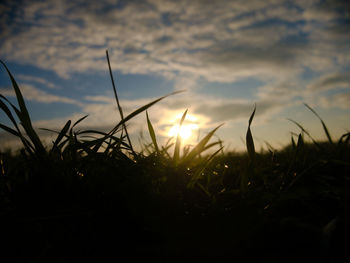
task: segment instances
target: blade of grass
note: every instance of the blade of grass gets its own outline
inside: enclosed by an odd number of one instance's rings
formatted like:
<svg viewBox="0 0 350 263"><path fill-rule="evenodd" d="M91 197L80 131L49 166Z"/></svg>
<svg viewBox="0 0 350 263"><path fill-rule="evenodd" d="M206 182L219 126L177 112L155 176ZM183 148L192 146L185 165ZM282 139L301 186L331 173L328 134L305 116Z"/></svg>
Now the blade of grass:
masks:
<svg viewBox="0 0 350 263"><path fill-rule="evenodd" d="M122 120L124 119L122 107L121 106L118 97L115 85L112 71L109 58L108 50L106 50L106 54L109 70L110 75L112 83L113 90L114 94L117 104L121 119ZM136 156L136 154L134 150L126 127L125 122L122 124L124 131L125 131L127 140L133 155Z"/></svg>
<svg viewBox="0 0 350 263"><path fill-rule="evenodd" d="M84 116L76 121L72 126L71 129L73 128L82 121L89 116L87 115Z"/></svg>
<svg viewBox="0 0 350 263"><path fill-rule="evenodd" d="M68 120L64 127L63 128L58 135L56 139L50 152L52 152L52 150L57 148L58 145L64 137L69 129L71 124L71 120Z"/></svg>
<svg viewBox="0 0 350 263"><path fill-rule="evenodd" d="M248 166L246 172L245 172L241 174L240 183L240 189L242 193L244 193L249 189L247 189L249 181L249 178L253 176L254 172L255 154L255 149L254 142L250 127L254 117L256 110L256 104L252 113L249 119L248 123L248 127L246 135L246 145L249 158L249 161Z"/></svg>
<svg viewBox="0 0 350 263"><path fill-rule="evenodd" d="M170 161L171 157L168 151L174 144L175 143L170 143L169 145L168 143L164 146L162 146L162 148L161 152L163 153L163 157L165 154L166 156Z"/></svg>
<svg viewBox="0 0 350 263"><path fill-rule="evenodd" d="M302 134L299 134L298 137L298 139L296 147L294 149L293 155L289 164L288 171L287 169L286 175L289 176L296 162L299 155L302 151L304 147L304 142Z"/></svg>
<svg viewBox="0 0 350 263"><path fill-rule="evenodd" d="M287 118L287 120L291 121L293 123L298 126L301 130L303 132L306 134L313 140L313 139L309 133L301 124L297 122L292 119Z"/></svg>
<svg viewBox="0 0 350 263"><path fill-rule="evenodd" d="M122 125L128 121L142 112L146 110L155 104L167 97L173 95L183 92L184 91L178 91L174 92L159 98L139 108L131 113L119 122L108 134L114 134L119 128Z"/></svg>
<svg viewBox="0 0 350 263"><path fill-rule="evenodd" d="M222 124L218 126L206 135L191 151L181 162L182 165L185 165L189 163L199 154L204 151L206 145L210 139L214 134L223 124Z"/></svg>
<svg viewBox="0 0 350 263"><path fill-rule="evenodd" d="M0 128L1 128L9 133L10 133L18 137L21 137L19 133L11 128L7 126L0 123Z"/></svg>
<svg viewBox="0 0 350 263"><path fill-rule="evenodd" d="M186 116L188 109L186 109L182 116L181 121L180 119L179 127L175 144L174 155L173 159L174 159L175 164L177 164L179 159L180 153L181 138L180 134L181 128Z"/></svg>
<svg viewBox="0 0 350 263"><path fill-rule="evenodd" d="M4 96L0 94L0 108L4 111L7 116L15 127L17 131L16 131L9 127L5 125L2 125L1 127L8 132L20 138L25 149L32 155L34 150L35 150L31 143L24 137L19 128L11 112L4 102L1 99L3 99L8 103L9 103L14 110L19 112L19 110L9 101Z"/></svg>
<svg viewBox="0 0 350 263"><path fill-rule="evenodd" d="M0 94L0 108L4 111L7 116L11 121L19 133L19 129L17 124L10 110L6 105L1 99L3 99L7 102L14 108L16 107L6 99L4 96Z"/></svg>
<svg viewBox="0 0 350 263"><path fill-rule="evenodd" d="M204 162L203 161L204 165L201 169L198 169L194 175L192 177L190 181L187 186L187 188L193 188L194 186L200 178L204 171L212 161L215 156L224 148L222 146L220 149L215 152Z"/></svg>
<svg viewBox="0 0 350 263"><path fill-rule="evenodd" d="M291 138L291 142L293 151L296 147L296 144L292 133Z"/></svg>
<svg viewBox="0 0 350 263"><path fill-rule="evenodd" d="M40 140L38 136L34 130L32 126L31 120L24 101L23 97L19 88L14 78L4 62L1 59L0 62L3 65L7 72L11 80L13 88L15 92L17 101L20 108L20 112L16 111L16 113L21 121L22 125L26 132L29 137L33 143L35 147L36 152L40 155L41 155L45 153L45 149Z"/></svg>
<svg viewBox="0 0 350 263"><path fill-rule="evenodd" d="M159 156L159 150L154 129L148 115L148 113L146 110L146 115L148 127L149 133L151 138L156 151L158 156Z"/></svg>
<svg viewBox="0 0 350 263"><path fill-rule="evenodd" d="M221 141L216 141L218 142L214 142L209 144L204 147L202 152L206 151L207 149L211 148L216 145L219 145L221 149L225 148L223 147Z"/></svg>
<svg viewBox="0 0 350 263"><path fill-rule="evenodd" d="M85 131L81 131L77 134L79 135L84 134L93 134L102 135L103 137L97 139L103 139L101 138L105 139L106 135L109 139L113 139L116 142L123 144L124 146L128 146L127 144L123 142L123 138L119 138L115 136L107 134L107 133L95 130L83 130Z"/></svg>
<svg viewBox="0 0 350 263"><path fill-rule="evenodd" d="M343 134L340 138L338 142L338 145L345 144L345 145L348 144L350 137L350 132Z"/></svg>
<svg viewBox="0 0 350 263"><path fill-rule="evenodd" d="M250 127L256 111L256 104L254 108L254 109L250 117L248 124L248 128L246 136L246 145L248 153L249 156L251 161L253 162L255 158L255 148L253 139Z"/></svg>
<svg viewBox="0 0 350 263"><path fill-rule="evenodd" d="M288 118L287 120L291 121L293 123L299 127L303 133L305 133L312 141L316 146L321 147L317 142L304 127L299 123L293 120Z"/></svg>
<svg viewBox="0 0 350 263"><path fill-rule="evenodd" d="M304 104L309 110L315 114L317 118L321 121L324 131L330 144L333 144L333 141L331 137L327 127L323 120L322 119L315 110L308 105L309 104L304 103Z"/></svg>

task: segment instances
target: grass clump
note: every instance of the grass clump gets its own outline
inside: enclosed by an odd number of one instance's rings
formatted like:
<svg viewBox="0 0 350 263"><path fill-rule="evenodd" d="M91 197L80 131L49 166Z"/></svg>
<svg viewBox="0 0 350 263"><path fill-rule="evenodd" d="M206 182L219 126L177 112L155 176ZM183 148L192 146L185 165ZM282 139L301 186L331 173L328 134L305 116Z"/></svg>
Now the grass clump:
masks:
<svg viewBox="0 0 350 263"><path fill-rule="evenodd" d="M349 258L344 247L349 242L350 180L350 134L346 133L336 141L331 136L326 124L310 106L306 105L320 120L328 140L324 142L318 142L297 122L292 120L301 130L296 139L292 136L290 145L278 151L271 148L267 152L256 153L251 128L256 109L254 109L249 119L246 137L247 153L223 153L221 140L212 142L214 134L221 125L212 130L191 149L185 145L181 154L181 140L179 136L173 142L169 141L163 146L158 144L156 134L147 112L149 108L169 95L156 99L124 117L117 95L107 52L107 58L115 96L121 119L108 133L94 130L75 130L76 125L85 120L87 115L72 124L69 119L60 131L54 131L57 135L50 148L45 148L34 129L21 92L14 78L3 62L16 94L18 107L0 94L0 107L12 123L13 128L0 123L1 128L19 138L23 144L22 152L15 155L5 152L0 153L0 207L2 232L6 243L3 257L12 261L31 262L79 262L93 259L100 262L122 259L129 260L151 259L156 262L232 260L270 262L318 261L331 262L346 262ZM135 152L128 134L126 123L134 117L146 111L147 125L151 142L140 152ZM186 117L187 109L180 120L180 128ZM205 154L207 149L214 149L212 154ZM305 140L305 136L310 138L311 142ZM20 125L16 121L15 116L20 120Z"/></svg>

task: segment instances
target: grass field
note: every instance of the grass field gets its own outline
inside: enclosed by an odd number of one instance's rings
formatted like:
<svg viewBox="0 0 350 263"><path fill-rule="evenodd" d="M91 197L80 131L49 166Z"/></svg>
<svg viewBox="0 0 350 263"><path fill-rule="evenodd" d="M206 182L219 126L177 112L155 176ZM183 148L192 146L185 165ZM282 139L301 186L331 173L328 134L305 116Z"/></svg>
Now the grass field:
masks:
<svg viewBox="0 0 350 263"><path fill-rule="evenodd" d="M85 120L86 116L74 123L67 121L50 147L45 147L34 129L19 87L5 64L1 62L9 74L19 105L14 105L4 96L0 95L0 108L12 123L12 127L0 124L1 128L19 138L24 145L20 153L0 152L0 215L1 239L5 241L0 258L2 262L116 262L129 262L149 259L158 262L350 262L348 248L350 244L350 132L334 140L323 121L313 109L306 105L320 121L327 138L324 142L315 141L312 137L300 124L292 120L300 129L300 134L293 135L289 146L278 150L271 148L264 152L256 152L250 126L254 119L255 108L248 121L246 140L247 151L243 153L223 153L222 142L213 140L217 127L205 136L193 147L182 147L180 136L164 145L158 145L157 134L148 118L147 109L167 96L157 99L125 116L120 106L111 71L112 84L121 119L110 132L74 129L77 124ZM138 114L147 114L147 123L151 143L145 143L142 151L135 151L128 133L126 123ZM185 111L180 126L186 117ZM208 148L212 153L207 155Z"/></svg>

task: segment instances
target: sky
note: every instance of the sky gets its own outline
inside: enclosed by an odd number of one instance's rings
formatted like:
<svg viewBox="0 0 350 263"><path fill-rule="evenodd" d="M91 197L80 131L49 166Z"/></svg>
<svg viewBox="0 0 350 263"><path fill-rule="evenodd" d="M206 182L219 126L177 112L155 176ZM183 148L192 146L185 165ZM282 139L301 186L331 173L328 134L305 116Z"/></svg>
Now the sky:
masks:
<svg viewBox="0 0 350 263"><path fill-rule="evenodd" d="M251 127L257 149L267 146L266 142L276 148L282 147L290 142L291 134L300 132L297 126L287 119L292 119L303 125L315 139L325 139L321 123L302 103L306 103L315 109L328 126L333 137L338 138L350 129L350 2L345 0L297 0L293 1L275 0L201 0L167 0L127 1L121 0L81 1L61 0L31 1L1 0L0 5L0 59L5 62L19 84L35 127L60 130L68 119L75 121L85 115L89 115L77 128L95 128L106 132L120 120L108 70L105 51L108 50L120 102L125 115L156 98L175 91L186 91L169 97L147 110L159 141L164 143L174 132L174 127L179 121L184 111L188 109L187 119L184 124L190 132L184 143L194 144L209 131L223 123L214 138L223 140L227 151L245 149L244 141L250 115L256 104L256 114ZM140 140L150 141L147 129L146 114L142 114L128 123L128 129L136 148ZM15 103L14 92L6 72L0 68L0 93ZM0 148L14 145L18 141L14 136L0 133ZM52 135L39 130L42 140L52 140ZM10 124L4 113L0 112L0 123Z"/></svg>

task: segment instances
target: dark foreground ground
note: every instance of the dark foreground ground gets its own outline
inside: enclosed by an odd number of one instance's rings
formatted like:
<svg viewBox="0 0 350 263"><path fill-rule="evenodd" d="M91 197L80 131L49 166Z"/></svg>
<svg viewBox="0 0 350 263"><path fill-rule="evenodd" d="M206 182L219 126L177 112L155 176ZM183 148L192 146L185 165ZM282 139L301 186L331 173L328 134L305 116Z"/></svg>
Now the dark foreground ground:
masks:
<svg viewBox="0 0 350 263"><path fill-rule="evenodd" d="M235 168L224 174L220 183L210 183L207 188L211 191L209 195L198 190L186 188L180 170L150 168L147 160L128 165L100 160L75 163L74 168L66 162L46 162L2 155L4 170L1 179L0 237L2 241L0 249L0 262L139 262L147 260L151 262L350 262L350 166L347 160L307 162L302 165L296 165L290 179L279 179L288 168L276 160L272 163L266 164L266 156L262 156L247 191L243 192L236 191L234 178L240 170ZM220 171L219 164L224 163L237 168L243 159L227 156L219 158L209 171ZM163 174L168 180L153 180ZM78 177L75 170L78 166ZM299 175L298 180L292 179Z"/></svg>

